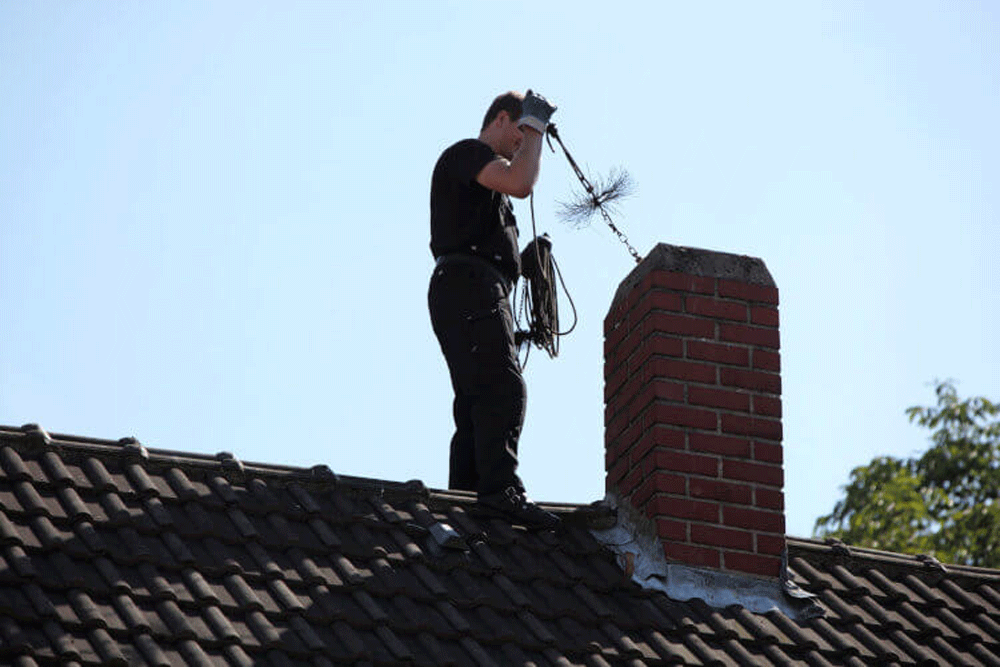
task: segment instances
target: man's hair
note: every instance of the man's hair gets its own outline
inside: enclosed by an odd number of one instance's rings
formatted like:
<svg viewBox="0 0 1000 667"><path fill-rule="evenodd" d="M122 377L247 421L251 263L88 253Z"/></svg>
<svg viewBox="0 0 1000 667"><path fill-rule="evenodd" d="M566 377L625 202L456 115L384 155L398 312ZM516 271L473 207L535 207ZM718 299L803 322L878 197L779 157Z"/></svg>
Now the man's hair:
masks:
<svg viewBox="0 0 1000 667"><path fill-rule="evenodd" d="M517 121L521 117L522 109L523 95L515 91L511 91L497 96L486 112L482 125L481 130L485 130L495 119L501 111L506 111L511 121Z"/></svg>

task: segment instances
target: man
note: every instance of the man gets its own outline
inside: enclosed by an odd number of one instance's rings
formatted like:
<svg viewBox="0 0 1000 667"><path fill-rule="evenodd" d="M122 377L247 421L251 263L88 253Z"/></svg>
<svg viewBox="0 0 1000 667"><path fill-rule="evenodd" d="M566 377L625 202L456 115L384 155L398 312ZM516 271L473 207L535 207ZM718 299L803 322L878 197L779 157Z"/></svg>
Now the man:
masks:
<svg viewBox="0 0 1000 667"><path fill-rule="evenodd" d="M509 296L520 273L517 227L509 196L524 198L530 194L538 177L543 135L555 107L529 90L525 96L512 91L496 98L485 115L478 139L461 140L444 151L434 169L431 187L431 249L437 263L430 282L428 301L433 327L447 362L455 395L453 407L456 430L451 443L449 488L476 491L479 510L533 527L554 527L560 519L528 500L516 471L518 442L524 418L526 393L514 339L514 326Z"/></svg>

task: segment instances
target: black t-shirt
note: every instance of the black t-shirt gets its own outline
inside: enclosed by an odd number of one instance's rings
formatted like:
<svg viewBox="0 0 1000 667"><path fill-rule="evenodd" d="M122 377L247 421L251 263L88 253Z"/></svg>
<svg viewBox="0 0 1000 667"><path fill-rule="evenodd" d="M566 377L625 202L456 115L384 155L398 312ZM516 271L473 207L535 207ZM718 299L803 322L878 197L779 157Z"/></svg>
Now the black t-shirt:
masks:
<svg viewBox="0 0 1000 667"><path fill-rule="evenodd" d="M431 250L435 258L454 252L470 253L492 261L512 282L520 275L520 262L516 221L509 197L505 194L483 187L475 179L484 166L498 157L492 148L477 139L467 139L458 142L444 151L438 160L432 176L430 204L431 214Z"/></svg>

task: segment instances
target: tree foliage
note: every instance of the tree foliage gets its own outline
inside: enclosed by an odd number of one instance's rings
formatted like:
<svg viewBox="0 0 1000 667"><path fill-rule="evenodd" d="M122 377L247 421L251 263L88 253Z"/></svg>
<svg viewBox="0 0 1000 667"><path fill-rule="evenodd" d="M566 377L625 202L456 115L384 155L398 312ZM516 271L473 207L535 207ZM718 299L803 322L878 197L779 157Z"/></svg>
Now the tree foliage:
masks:
<svg viewBox="0 0 1000 667"><path fill-rule="evenodd" d="M843 498L836 503L832 513L816 520L816 536L837 538L849 544L911 554L929 553L942 562L1000 568L1000 405L981 397L960 399L953 384L945 380L936 384L937 405L932 407L912 407L906 411L911 421L931 430L931 448L917 458L876 457L870 464L853 469Z"/></svg>

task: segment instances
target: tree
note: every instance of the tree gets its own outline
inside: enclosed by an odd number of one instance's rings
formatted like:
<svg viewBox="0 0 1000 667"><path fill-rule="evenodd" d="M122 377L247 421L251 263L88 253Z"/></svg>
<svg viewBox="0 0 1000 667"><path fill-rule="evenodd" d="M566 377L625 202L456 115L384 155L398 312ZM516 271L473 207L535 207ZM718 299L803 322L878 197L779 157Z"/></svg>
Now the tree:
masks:
<svg viewBox="0 0 1000 667"><path fill-rule="evenodd" d="M904 553L932 555L942 562L1000 568L1000 405L981 397L960 400L953 383L946 381L936 383L937 406L931 407L911 407L906 411L910 421L932 430L931 447L919 458L876 457L869 465L853 469L843 498L836 503L832 513L817 519L814 533L818 536L838 538L848 544Z"/></svg>

